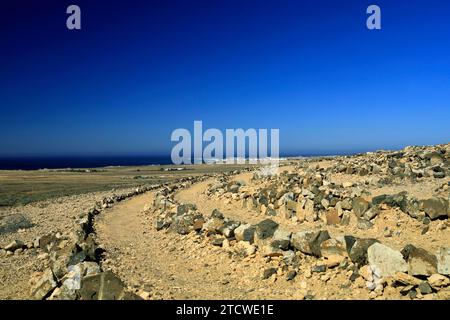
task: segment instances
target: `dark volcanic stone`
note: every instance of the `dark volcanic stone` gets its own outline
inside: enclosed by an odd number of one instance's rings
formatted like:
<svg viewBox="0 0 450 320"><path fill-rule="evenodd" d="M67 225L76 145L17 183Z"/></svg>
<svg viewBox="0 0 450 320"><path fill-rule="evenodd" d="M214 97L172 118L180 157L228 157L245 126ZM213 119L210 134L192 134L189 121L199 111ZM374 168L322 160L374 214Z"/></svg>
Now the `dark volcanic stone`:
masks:
<svg viewBox="0 0 450 320"><path fill-rule="evenodd" d="M350 253L350 251L357 239L355 237L351 236L344 236L344 238L346 246L347 253Z"/></svg>
<svg viewBox="0 0 450 320"><path fill-rule="evenodd" d="M329 231L323 230L317 233L316 237L313 238L310 243L310 247L313 254L314 255L318 257L322 256L321 255L321 252L320 247L323 241L327 240L331 238L328 232Z"/></svg>
<svg viewBox="0 0 450 320"><path fill-rule="evenodd" d="M387 196L384 202L385 203L391 207L397 207L401 209L401 210L405 212L406 210L406 200L407 192L404 191L397 194L388 196Z"/></svg>
<svg viewBox="0 0 450 320"><path fill-rule="evenodd" d="M448 215L448 209L449 205L448 200L438 197L432 197L432 198L424 200L421 201L420 205L421 209L430 217L431 221L440 217L447 217Z"/></svg>
<svg viewBox="0 0 450 320"><path fill-rule="evenodd" d="M263 277L261 278L266 279L267 279L271 277L272 275L277 273L277 269L275 268L269 268L265 269L263 273Z"/></svg>
<svg viewBox="0 0 450 320"><path fill-rule="evenodd" d="M360 277L359 273L357 272L353 272L349 279L350 279L350 281L354 282L356 279Z"/></svg>
<svg viewBox="0 0 450 320"><path fill-rule="evenodd" d="M214 209L211 214L211 218L221 219L222 221L224 218L224 216L218 209Z"/></svg>
<svg viewBox="0 0 450 320"><path fill-rule="evenodd" d="M377 241L379 240L368 238L370 239L357 239L356 241L351 248L349 254L351 261L359 265L365 265L367 262L367 249L373 244L380 241Z"/></svg>
<svg viewBox="0 0 450 320"><path fill-rule="evenodd" d="M225 239L226 238L219 237L215 237L217 238L213 238L212 243L211 241L212 245L217 246L222 246Z"/></svg>
<svg viewBox="0 0 450 320"><path fill-rule="evenodd" d="M414 276L428 276L432 274L437 273L437 257L429 252L421 248L418 248L408 243L401 252L404 258L408 262L409 268L408 273Z"/></svg>
<svg viewBox="0 0 450 320"><path fill-rule="evenodd" d="M326 265L315 265L317 266L313 266L311 269L312 272L321 273L325 272L326 270Z"/></svg>
<svg viewBox="0 0 450 320"><path fill-rule="evenodd" d="M384 202L387 197L387 195L385 194L377 196L373 198L372 199L372 205L378 205L384 203Z"/></svg>
<svg viewBox="0 0 450 320"><path fill-rule="evenodd" d="M157 231L159 231L163 229L164 228L168 227L168 225L165 221L161 219L157 219L155 223L155 227Z"/></svg>
<svg viewBox="0 0 450 320"><path fill-rule="evenodd" d="M259 204L265 204L263 205L268 206L269 204L268 198L266 196L262 195L260 195L258 199Z"/></svg>
<svg viewBox="0 0 450 320"><path fill-rule="evenodd" d="M415 290L410 290L408 294L408 296L412 299L416 298L417 296L417 291Z"/></svg>
<svg viewBox="0 0 450 320"><path fill-rule="evenodd" d="M420 290L421 294L429 294L433 292L433 290L429 283L425 281L424 281L419 284L418 289Z"/></svg>
<svg viewBox="0 0 450 320"><path fill-rule="evenodd" d="M297 273L295 270L293 270L289 271L286 275L286 280L289 281L293 280L296 277Z"/></svg>
<svg viewBox="0 0 450 320"><path fill-rule="evenodd" d="M256 234L259 240L260 239L266 239L272 237L279 225L277 223L270 219L265 219L257 224L256 227Z"/></svg>

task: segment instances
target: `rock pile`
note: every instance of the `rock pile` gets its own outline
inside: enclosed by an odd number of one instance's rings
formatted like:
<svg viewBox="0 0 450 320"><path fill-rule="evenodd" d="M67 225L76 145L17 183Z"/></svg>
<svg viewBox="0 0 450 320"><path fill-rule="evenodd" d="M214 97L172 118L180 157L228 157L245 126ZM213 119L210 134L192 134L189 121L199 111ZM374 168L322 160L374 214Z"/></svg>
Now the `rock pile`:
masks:
<svg viewBox="0 0 450 320"><path fill-rule="evenodd" d="M177 203L172 196L174 190L161 189L154 203L158 217L155 228L183 234L193 232L210 239L211 245L220 246L234 254L250 258L256 255L280 261L279 268L271 266L263 270L262 279L269 279L284 274L289 282L302 272L306 276L316 273L323 274L320 278L325 282L330 279L328 271L334 268L347 270L350 285L363 282L372 298L382 296L384 291L392 289L412 298L434 294L441 298L450 298L450 249L444 246L436 252L429 252L410 243L400 251L385 245L377 239L357 237L352 235L334 236L319 226L330 225L347 225L351 217L358 221L357 225L359 229L371 228L374 220L387 208L395 208L415 219L424 220L447 219L450 215L448 187L443 187L431 198L419 199L405 192L372 196L363 183L332 183L329 174L337 172L344 172L363 176L381 172L390 177L419 179L424 177L442 179L430 173L438 162L445 175L448 170L449 150L436 146L432 154L428 148L406 148L404 152L396 153L379 152L364 155L365 162L359 157L346 157L325 169L316 167L308 168L301 173L284 172L276 176L254 176L252 180L257 186L249 186L243 181L235 180L229 175L218 176L215 183L209 184L206 196L223 201L240 201L243 207L256 210L265 217L255 224L227 219L217 208L209 215L199 212L196 205ZM275 216L300 223L320 221L325 222L309 229L292 233L284 229L271 217ZM303 270L299 261L317 259L310 270ZM419 170L424 171L420 176L416 174ZM347 162L345 171L341 166ZM378 181L377 185L389 182Z"/></svg>
<svg viewBox="0 0 450 320"><path fill-rule="evenodd" d="M230 180L230 176L220 176L215 183L211 184L206 192L206 196L229 203L234 200L240 202L244 208L255 210L265 216L279 216L299 223L321 221L331 225L348 225L352 216L356 219L358 228L365 230L372 228L374 219L386 208L396 208L416 219L423 220L425 216L432 220L449 218L450 214L450 203L449 182L445 183L429 198L418 199L405 191L394 194L385 194L373 197L367 187L369 183L377 187L393 184L393 177L398 177L402 181L408 177L416 181L437 176L431 173L441 172L436 178L440 179L448 175L450 155L450 145L427 147L409 147L400 152L379 152L349 157L325 158L331 165L325 168L310 166L308 160L301 162L294 173L285 171L280 174L262 177L255 174L252 180L255 186L248 186L242 181ZM331 174L342 173L363 176L374 174L382 175L383 179L361 182L350 182L334 183Z"/></svg>
<svg viewBox="0 0 450 320"><path fill-rule="evenodd" d="M438 179L448 177L448 167L450 159L450 148L448 144L443 145L416 147L407 147L401 151L389 152L384 151L370 152L354 156L344 157L337 159L338 165L332 168L332 172L338 173L355 174L360 176L364 176L374 174L383 174L387 176L388 180L403 179L413 179L425 177L432 177Z"/></svg>

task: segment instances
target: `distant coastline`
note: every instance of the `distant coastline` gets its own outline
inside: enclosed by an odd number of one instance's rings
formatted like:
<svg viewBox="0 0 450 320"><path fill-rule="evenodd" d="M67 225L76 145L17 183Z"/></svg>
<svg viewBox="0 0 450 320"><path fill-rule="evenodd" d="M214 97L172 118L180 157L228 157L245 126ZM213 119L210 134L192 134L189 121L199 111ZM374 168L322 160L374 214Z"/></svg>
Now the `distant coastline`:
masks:
<svg viewBox="0 0 450 320"><path fill-rule="evenodd" d="M170 156L140 155L108 155L104 156L94 155L90 156L84 155L82 156L14 156L0 157L0 170L31 170L54 169L79 169L130 166L165 165L171 165L173 164ZM352 152L308 153L300 154L294 154L292 153L280 155L281 158L287 158L291 159L307 157L320 157L325 156L348 155L355 154L366 151Z"/></svg>

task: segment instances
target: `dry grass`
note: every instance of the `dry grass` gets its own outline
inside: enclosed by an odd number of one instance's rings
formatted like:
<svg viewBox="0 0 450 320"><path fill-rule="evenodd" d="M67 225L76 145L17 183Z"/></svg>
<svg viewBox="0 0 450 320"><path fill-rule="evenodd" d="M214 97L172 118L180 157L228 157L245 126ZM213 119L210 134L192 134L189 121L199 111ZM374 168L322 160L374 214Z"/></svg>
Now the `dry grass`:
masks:
<svg viewBox="0 0 450 320"><path fill-rule="evenodd" d="M84 169L78 170L32 170L28 171L18 170L4 170L0 171L0 207L22 205L38 201L60 197L116 189L120 189L157 183L164 181L169 181L181 177L216 172L231 171L244 167L241 165L193 165L189 166L176 166L179 167L185 167L186 170L178 171L163 171L162 168L168 168L174 166L146 166L124 167L106 167L101 169L89 170Z"/></svg>

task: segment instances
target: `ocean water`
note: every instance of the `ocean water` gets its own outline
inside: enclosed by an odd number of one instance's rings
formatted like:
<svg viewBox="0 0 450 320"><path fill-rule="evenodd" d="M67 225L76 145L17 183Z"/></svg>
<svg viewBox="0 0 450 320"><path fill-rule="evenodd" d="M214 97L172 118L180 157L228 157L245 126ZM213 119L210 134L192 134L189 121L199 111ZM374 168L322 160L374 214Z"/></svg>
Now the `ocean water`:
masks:
<svg viewBox="0 0 450 320"><path fill-rule="evenodd" d="M0 157L0 170L27 170L50 169L65 169L70 168L74 169L81 168L98 168L110 166L133 166L156 165L166 165L173 164L170 156L150 156L141 155L137 156L44 156L38 156L34 157L30 156L16 157ZM280 158L291 157L297 157L298 155L287 154L285 155L281 155ZM318 156L323 154L309 154L303 156Z"/></svg>
<svg viewBox="0 0 450 320"><path fill-rule="evenodd" d="M88 156L84 156L62 157L57 157L0 157L0 170L26 170L49 169L82 168L94 168L110 166L132 166L173 164L172 163L170 156Z"/></svg>

